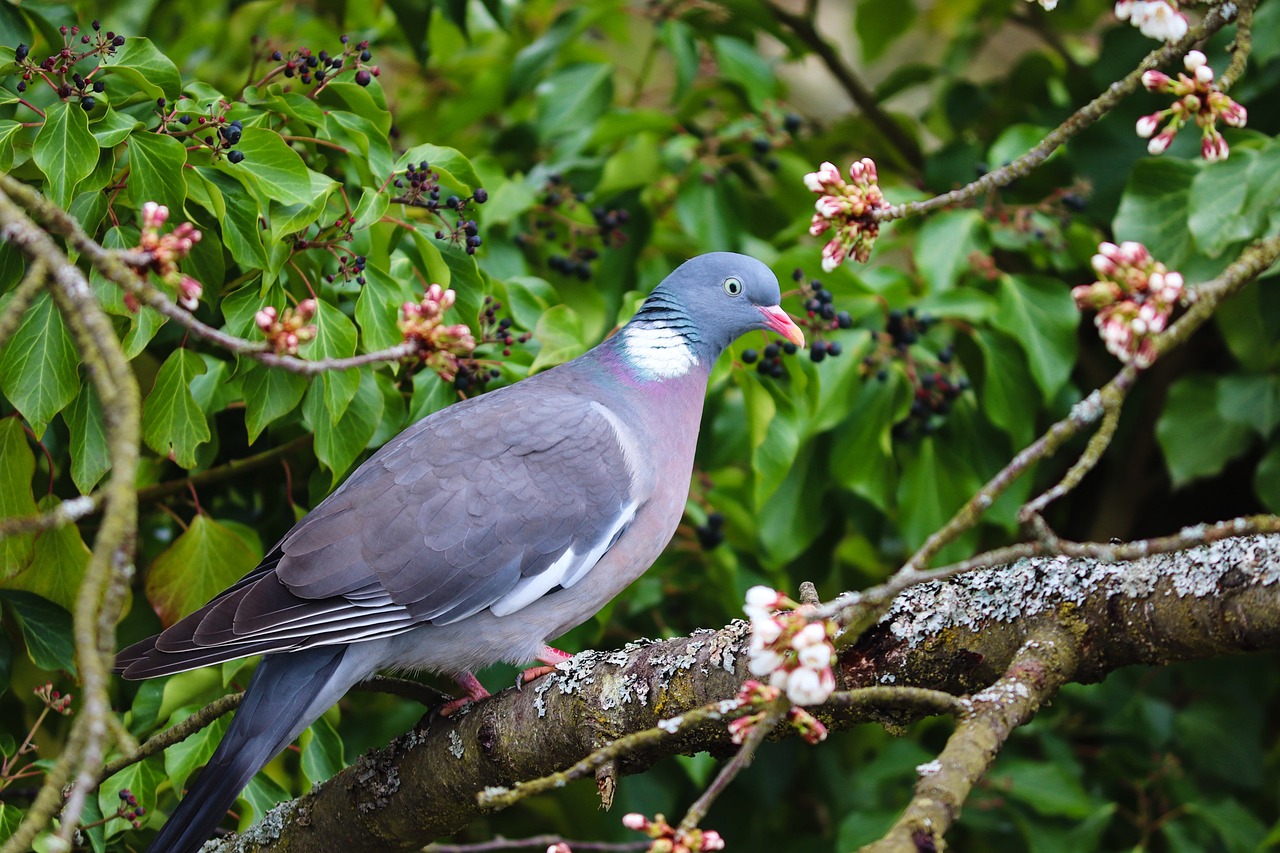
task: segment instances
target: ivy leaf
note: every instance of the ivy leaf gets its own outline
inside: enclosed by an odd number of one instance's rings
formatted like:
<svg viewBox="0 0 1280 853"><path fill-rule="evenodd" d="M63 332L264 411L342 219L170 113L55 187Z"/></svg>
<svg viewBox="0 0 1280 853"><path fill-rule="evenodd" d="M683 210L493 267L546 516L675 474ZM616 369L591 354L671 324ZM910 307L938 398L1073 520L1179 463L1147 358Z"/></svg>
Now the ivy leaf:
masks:
<svg viewBox="0 0 1280 853"><path fill-rule="evenodd" d="M918 548L929 535L940 528L982 484L967 460L933 436L924 436L915 451L905 450L902 477L899 484L897 505L900 509L900 526L904 540L910 549ZM969 545L962 540L943 553L942 559Z"/></svg>
<svg viewBox="0 0 1280 853"><path fill-rule="evenodd" d="M76 365L78 358L74 343L59 312L47 290L34 301L0 357L0 389L12 404L22 413L38 439L42 437L50 420L74 399L79 387Z"/></svg>
<svg viewBox="0 0 1280 853"><path fill-rule="evenodd" d="M11 604L10 611L22 634L30 658L41 670L52 671L65 670L72 673L76 673L71 614L60 606L38 595L21 590L0 590L0 599Z"/></svg>
<svg viewBox="0 0 1280 853"><path fill-rule="evenodd" d="M132 36L126 39L124 46L118 50L115 58L106 69L113 77L121 77L146 94L151 101L163 96L170 100L176 100L182 92L181 75L177 67L169 57L159 51L148 38Z"/></svg>
<svg viewBox="0 0 1280 853"><path fill-rule="evenodd" d="M190 469L196 466L195 454L197 446L210 440L211 434L206 416L191 392L192 379L206 371L206 364L200 356L188 350L179 348L173 351L161 367L153 387L144 404L142 425L144 441L161 456L170 457L182 467Z"/></svg>
<svg viewBox="0 0 1280 853"><path fill-rule="evenodd" d="M416 301L407 278L394 277L384 270L371 264L364 269L366 282L357 300L355 311L356 320L360 327L364 350L372 352L396 345L404 340L397 324L400 306L407 301Z"/></svg>
<svg viewBox="0 0 1280 853"><path fill-rule="evenodd" d="M530 368L530 373L563 363L582 354L586 349L583 339L582 321L576 311L568 305L564 303L550 307L539 319L533 333L541 346Z"/></svg>
<svg viewBox="0 0 1280 853"><path fill-rule="evenodd" d="M129 191L134 203L140 208L146 201L153 201L166 206L175 212L181 210L186 198L186 185L182 170L187 161L187 151L180 141L167 135L141 131L130 136L128 146L130 158L129 167Z"/></svg>
<svg viewBox="0 0 1280 853"><path fill-rule="evenodd" d="M107 779L99 786L97 796L99 805L104 815L115 815L121 802L119 795L121 791L127 788L137 800L138 804L149 812L155 812L157 798L156 794L158 786L167 779L160 767L160 758L154 756L125 768ZM132 824L122 818L114 817L105 825L109 837L133 830Z"/></svg>
<svg viewBox="0 0 1280 853"><path fill-rule="evenodd" d="M470 192L480 185L480 180L470 160L456 149L432 144L422 144L412 148L399 158L395 167L396 171L403 171L410 163L419 164L424 161L428 163L431 170L438 172L446 184Z"/></svg>
<svg viewBox="0 0 1280 853"><path fill-rule="evenodd" d="M266 426L295 409L307 388L307 381L304 377L286 370L270 368L262 365L251 366L244 376L245 423L250 444L254 443Z"/></svg>
<svg viewBox="0 0 1280 853"><path fill-rule="evenodd" d="M36 164L48 179L45 194L57 205L65 209L73 199L75 187L92 173L97 163L99 147L88 127L87 115L79 105L60 101L48 107L44 122L37 133L33 148L33 156Z"/></svg>
<svg viewBox="0 0 1280 853"><path fill-rule="evenodd" d="M354 396L340 418L331 417L318 386L313 385L303 404L303 413L315 436L314 446L317 458L332 472L335 481L348 470L361 451L365 449L376 430L382 416L384 400L370 369L351 371L358 384Z"/></svg>
<svg viewBox="0 0 1280 853"><path fill-rule="evenodd" d="M739 85L744 91L754 110L763 110L767 101L775 97L777 92L777 82L769 62L752 43L729 36L716 36L712 42L719 67L725 78Z"/></svg>
<svg viewBox="0 0 1280 853"><path fill-rule="evenodd" d="M36 536L32 559L28 568L15 576L4 580L4 586L9 589L24 590L42 597L69 611L73 611L91 552L84 542L77 525L68 524L42 531ZM40 502L40 510L51 510L60 502L54 496L48 496Z"/></svg>
<svg viewBox="0 0 1280 853"><path fill-rule="evenodd" d="M8 518L30 516L38 511L32 492L32 479L35 469L35 460L21 423L15 417L0 419L0 518ZM0 538L0 579L10 578L22 571L28 566L34 555L34 534L24 533Z"/></svg>
<svg viewBox="0 0 1280 853"><path fill-rule="evenodd" d="M1226 420L1220 415L1221 378L1204 374L1193 374L1180 379L1170 386L1165 406L1156 427L1156 435L1175 488L1179 488L1198 478L1217 474L1229 461L1247 450L1252 442L1252 428L1244 423Z"/></svg>
<svg viewBox="0 0 1280 853"><path fill-rule="evenodd" d="M930 284L931 293L942 293L952 289L960 277L969 267L969 257L973 252L989 252L991 243L988 225L977 210L954 210L943 212L926 220L914 242L916 264L925 280Z"/></svg>
<svg viewBox="0 0 1280 853"><path fill-rule="evenodd" d="M230 718L226 714L190 736L164 749L164 765L167 778L175 791L182 791L191 773L208 762L230 723ZM200 709L202 705L188 705L177 710L170 716L170 726L185 720Z"/></svg>
<svg viewBox="0 0 1280 853"><path fill-rule="evenodd" d="M883 382L877 379L865 381L850 407L852 414L845 426L837 430L837 439L830 455L830 475L838 482L885 512L891 508L897 467L893 454L892 427L909 413L912 392L900 371L892 369Z"/></svg>
<svg viewBox="0 0 1280 853"><path fill-rule="evenodd" d="M148 599L166 627L204 604L256 566L263 555L228 527L203 514L197 514L187 529L167 548L154 558L147 573L145 588Z"/></svg>
<svg viewBox="0 0 1280 853"><path fill-rule="evenodd" d="M276 132L266 128L245 126L236 148L244 154L244 161L234 165L223 159L214 164L214 168L235 177L248 186L259 188L261 207L267 207L271 201L287 204L304 204L312 201L312 183L309 171L301 157Z"/></svg>
<svg viewBox="0 0 1280 853"><path fill-rule="evenodd" d="M557 71L535 90L537 105L535 124L540 139L546 141L591 131L591 125L612 105L614 66L603 63L582 63Z"/></svg>
<svg viewBox="0 0 1280 853"><path fill-rule="evenodd" d="M318 304L314 322L317 336L303 351L304 357L319 360L351 357L355 353L357 337L356 327L346 315L334 305L322 300ZM331 419L335 421L341 418L360 384L359 374L353 368L341 371L329 370L321 374L318 384L323 390L325 404Z"/></svg>
<svg viewBox="0 0 1280 853"><path fill-rule="evenodd" d="M301 753L301 767L308 781L313 785L330 778L345 768L343 743L341 737L328 720L322 715L303 735Z"/></svg>
<svg viewBox="0 0 1280 853"><path fill-rule="evenodd" d="M202 180L207 197L209 211L215 216L222 230L223 241L234 260L243 266L252 269L260 269L266 266L267 260L259 225L259 208L239 182L227 175L214 169L201 167L194 170L183 170L187 176L195 175L195 180Z"/></svg>
<svg viewBox="0 0 1280 853"><path fill-rule="evenodd" d="M1079 323L1079 313L1068 288L1058 279L1028 275L1001 276L997 301L998 305L994 325L1018 341L1026 353L1031 373L1040 389L1043 401L1049 402L1067 381L1075 361L1076 349L1076 330Z"/></svg>

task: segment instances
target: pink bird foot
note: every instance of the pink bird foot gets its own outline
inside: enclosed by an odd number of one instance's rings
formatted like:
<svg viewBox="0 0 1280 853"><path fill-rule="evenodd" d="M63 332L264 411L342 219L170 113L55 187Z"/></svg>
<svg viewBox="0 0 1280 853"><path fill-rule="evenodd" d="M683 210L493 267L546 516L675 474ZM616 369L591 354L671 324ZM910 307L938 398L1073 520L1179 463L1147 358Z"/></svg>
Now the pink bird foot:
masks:
<svg viewBox="0 0 1280 853"><path fill-rule="evenodd" d="M491 695L471 672L467 672L455 676L456 683L463 689L464 695L447 702L438 709L441 717L448 717L472 702L487 698Z"/></svg>

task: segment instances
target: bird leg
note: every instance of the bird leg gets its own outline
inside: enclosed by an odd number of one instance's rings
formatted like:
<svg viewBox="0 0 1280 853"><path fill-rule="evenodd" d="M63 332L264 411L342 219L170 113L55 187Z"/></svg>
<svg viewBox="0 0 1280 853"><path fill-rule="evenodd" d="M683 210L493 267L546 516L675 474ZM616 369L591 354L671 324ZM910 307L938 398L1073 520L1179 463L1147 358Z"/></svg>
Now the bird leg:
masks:
<svg viewBox="0 0 1280 853"><path fill-rule="evenodd" d="M486 698L491 695L471 672L465 672L454 677L457 684L462 688L464 695L447 702L439 708L439 714L443 717L450 716L471 702Z"/></svg>
<svg viewBox="0 0 1280 853"><path fill-rule="evenodd" d="M518 676L516 683L517 688L553 671L556 665L573 657L570 653L544 645L541 652L535 658L546 665L527 668Z"/></svg>

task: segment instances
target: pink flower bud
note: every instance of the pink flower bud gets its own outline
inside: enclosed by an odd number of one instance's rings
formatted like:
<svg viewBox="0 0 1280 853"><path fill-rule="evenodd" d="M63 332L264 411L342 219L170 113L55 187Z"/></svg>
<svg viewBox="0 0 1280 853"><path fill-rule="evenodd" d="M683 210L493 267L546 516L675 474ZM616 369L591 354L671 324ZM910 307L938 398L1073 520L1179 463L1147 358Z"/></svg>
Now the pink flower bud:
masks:
<svg viewBox="0 0 1280 853"><path fill-rule="evenodd" d="M255 323L264 331L268 331L275 322L277 318L277 312L275 308L271 306L266 306L255 313Z"/></svg>
<svg viewBox="0 0 1280 853"><path fill-rule="evenodd" d="M1206 66L1207 60L1206 56L1200 50L1191 50L1184 56L1184 66L1188 72L1196 72L1198 68Z"/></svg>
<svg viewBox="0 0 1280 853"><path fill-rule="evenodd" d="M1194 75L1197 82L1206 85L1212 82L1214 78L1214 71L1209 65L1201 65L1194 70Z"/></svg>
<svg viewBox="0 0 1280 853"><path fill-rule="evenodd" d="M315 315L317 308L317 301L313 298L308 298L299 303L296 309L296 315L305 322L309 320Z"/></svg>
<svg viewBox="0 0 1280 853"><path fill-rule="evenodd" d="M803 178L806 188L815 193L825 193L829 188L837 187L843 183L838 167L828 161L822 163L816 172L806 174Z"/></svg>
<svg viewBox="0 0 1280 853"><path fill-rule="evenodd" d="M1247 113L1246 108L1234 101L1228 98L1227 105L1223 107L1219 114L1224 123L1230 126L1239 128L1245 126L1247 122Z"/></svg>
<svg viewBox="0 0 1280 853"><path fill-rule="evenodd" d="M701 851L717 851L725 849L725 843L719 833L714 830L705 830L702 835Z"/></svg>
<svg viewBox="0 0 1280 853"><path fill-rule="evenodd" d="M1118 0L1114 8L1114 13L1119 20L1129 20L1133 9L1134 0Z"/></svg>
<svg viewBox="0 0 1280 853"><path fill-rule="evenodd" d="M1150 139L1147 148L1149 154L1154 155L1162 154L1170 145L1174 137L1174 133L1167 130Z"/></svg>
<svg viewBox="0 0 1280 853"><path fill-rule="evenodd" d="M1143 73L1142 80L1144 87L1151 91L1159 91L1167 88L1172 79L1169 76L1157 70L1152 69Z"/></svg>
<svg viewBox="0 0 1280 853"><path fill-rule="evenodd" d="M189 311L194 311L198 306L203 290L201 283L190 276L184 274L179 281L179 304Z"/></svg>
<svg viewBox="0 0 1280 853"><path fill-rule="evenodd" d="M1139 137L1144 138L1149 138L1155 132L1159 125L1162 114L1158 112L1141 117L1136 124L1136 132Z"/></svg>
<svg viewBox="0 0 1280 853"><path fill-rule="evenodd" d="M557 842L547 847L546 853L572 853L571 847L566 842Z"/></svg>
<svg viewBox="0 0 1280 853"><path fill-rule="evenodd" d="M1091 257L1091 265L1095 272L1100 276L1109 276L1115 272L1116 268L1116 264L1114 260L1100 253Z"/></svg>
<svg viewBox="0 0 1280 853"><path fill-rule="evenodd" d="M149 201L143 204L142 212L144 228L156 229L163 225L167 220L169 213L168 208L153 201Z"/></svg>
<svg viewBox="0 0 1280 853"><path fill-rule="evenodd" d="M650 825L648 818L641 814L637 813L630 813L623 816L622 823L626 828L636 831L645 831Z"/></svg>
<svg viewBox="0 0 1280 853"><path fill-rule="evenodd" d="M1201 142L1201 155L1206 161L1213 162L1227 159L1230 152L1224 138L1219 134L1214 132L1203 136Z"/></svg>

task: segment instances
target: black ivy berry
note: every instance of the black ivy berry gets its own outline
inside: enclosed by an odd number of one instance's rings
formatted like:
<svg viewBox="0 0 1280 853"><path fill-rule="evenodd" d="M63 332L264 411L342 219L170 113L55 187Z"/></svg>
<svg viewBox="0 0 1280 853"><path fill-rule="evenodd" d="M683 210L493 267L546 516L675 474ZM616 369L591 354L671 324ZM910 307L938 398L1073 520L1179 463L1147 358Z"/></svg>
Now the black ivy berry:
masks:
<svg viewBox="0 0 1280 853"><path fill-rule="evenodd" d="M717 512L708 513L706 524L695 526L695 533L701 546L707 550L711 550L724 542L724 516Z"/></svg>
<svg viewBox="0 0 1280 853"><path fill-rule="evenodd" d="M823 361L827 355L828 351L828 344L822 340L814 341L810 347L810 359L815 363Z"/></svg>
<svg viewBox="0 0 1280 853"><path fill-rule="evenodd" d="M362 87L370 84L372 77L371 73L368 70L362 69L355 74L355 82Z"/></svg>
<svg viewBox="0 0 1280 853"><path fill-rule="evenodd" d="M227 157L228 161L233 164L237 164L241 162L246 158L242 151L234 149L228 152Z"/></svg>
<svg viewBox="0 0 1280 853"><path fill-rule="evenodd" d="M120 35L116 35L111 42L113 46L118 47L125 45L125 37Z"/></svg>
<svg viewBox="0 0 1280 853"><path fill-rule="evenodd" d="M30 49L28 45L21 43L15 48L15 62L20 63L27 58Z"/></svg>
<svg viewBox="0 0 1280 853"><path fill-rule="evenodd" d="M94 97L90 96L83 96L80 100L80 105L85 112L90 111L96 106L96 101Z"/></svg>
<svg viewBox="0 0 1280 853"><path fill-rule="evenodd" d="M801 128L802 120L800 116L794 113L789 113L784 118L783 125L785 131L790 134L794 134Z"/></svg>
<svg viewBox="0 0 1280 853"><path fill-rule="evenodd" d="M474 191L473 196L474 201L478 204L483 204L487 202L489 198L488 191L481 186Z"/></svg>
<svg viewBox="0 0 1280 853"><path fill-rule="evenodd" d="M274 61L281 61L283 58L283 53L279 50L275 50L271 55L271 59Z"/></svg>
<svg viewBox="0 0 1280 853"><path fill-rule="evenodd" d="M98 93L102 93L105 89L105 82L101 81L95 81L92 88L94 92Z"/></svg>
<svg viewBox="0 0 1280 853"><path fill-rule="evenodd" d="M759 353L754 349L745 349L741 355L742 361L746 364L753 364L759 359Z"/></svg>

